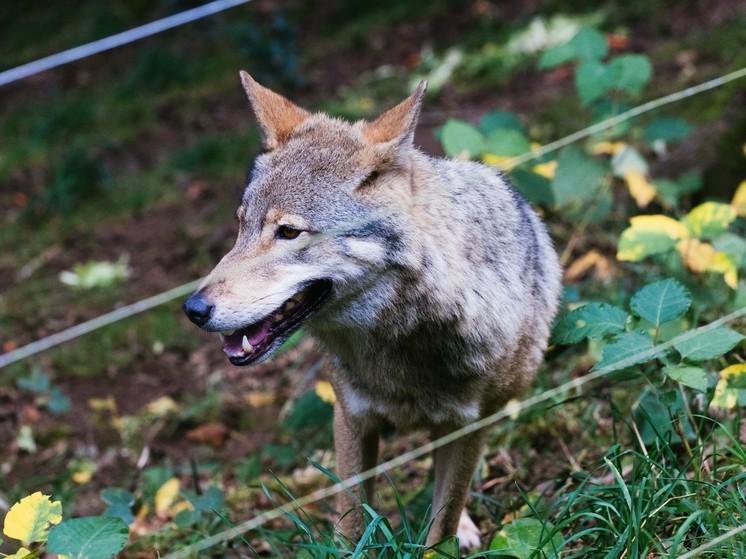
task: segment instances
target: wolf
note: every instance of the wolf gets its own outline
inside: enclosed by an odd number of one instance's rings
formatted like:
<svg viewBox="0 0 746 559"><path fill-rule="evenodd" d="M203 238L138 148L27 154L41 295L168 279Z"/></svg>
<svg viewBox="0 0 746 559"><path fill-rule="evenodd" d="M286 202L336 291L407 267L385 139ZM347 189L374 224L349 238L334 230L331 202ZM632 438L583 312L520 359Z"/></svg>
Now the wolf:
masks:
<svg viewBox="0 0 746 559"><path fill-rule="evenodd" d="M410 97L372 121L349 122L320 113L310 113L241 72L242 82L263 136L264 150L257 158L236 214L239 230L235 244L182 306L189 319L204 330L220 333L225 354L233 365L244 366L266 360L301 326L315 336L333 363L335 455L338 475L344 479L376 466L381 432L426 430L437 438L493 413L528 386L541 362L559 299L562 272L552 242L540 218L499 172L480 163L427 156L414 145L414 133L426 89L424 81ZM426 541L431 545L454 533L465 547L479 544L479 532L464 510L470 483L487 438L483 429L462 437L434 451L433 521ZM338 528L350 538L359 538L365 527L359 501L373 496L372 478L353 491L340 493L339 506L344 515Z"/></svg>

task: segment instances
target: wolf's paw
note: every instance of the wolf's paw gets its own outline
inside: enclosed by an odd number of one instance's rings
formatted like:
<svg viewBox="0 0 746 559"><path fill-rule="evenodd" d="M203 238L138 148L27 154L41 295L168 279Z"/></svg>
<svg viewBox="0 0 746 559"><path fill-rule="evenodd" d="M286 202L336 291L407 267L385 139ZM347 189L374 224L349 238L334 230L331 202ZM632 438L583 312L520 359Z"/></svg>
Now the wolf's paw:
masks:
<svg viewBox="0 0 746 559"><path fill-rule="evenodd" d="M477 547L481 544L481 539L479 529L471 519L465 509L463 510L460 517L457 530L457 535L459 542L459 547L463 549L469 549Z"/></svg>

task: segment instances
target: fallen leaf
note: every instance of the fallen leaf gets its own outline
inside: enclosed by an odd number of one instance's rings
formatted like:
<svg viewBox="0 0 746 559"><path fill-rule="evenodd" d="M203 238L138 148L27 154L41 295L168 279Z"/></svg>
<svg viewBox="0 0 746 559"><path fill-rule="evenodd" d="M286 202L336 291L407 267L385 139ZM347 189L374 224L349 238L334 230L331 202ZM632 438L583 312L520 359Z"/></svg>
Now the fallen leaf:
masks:
<svg viewBox="0 0 746 559"><path fill-rule="evenodd" d="M251 391L244 396L244 398L251 406L256 408L265 406L273 404L275 401L275 397L274 392L270 391Z"/></svg>
<svg viewBox="0 0 746 559"><path fill-rule="evenodd" d="M567 268L565 272L565 280L569 282L575 282L583 277L591 271L595 269L595 275L600 279L604 280L609 278L611 274L611 265L608 259L597 250L593 249L573 261Z"/></svg>
<svg viewBox="0 0 746 559"><path fill-rule="evenodd" d="M536 165L532 168L533 172L549 179L553 179L557 166L557 160L553 160L547 162Z"/></svg>
<svg viewBox="0 0 746 559"><path fill-rule="evenodd" d="M648 179L644 174L639 171L630 169L625 172L623 177L628 187L630 194L635 201L639 208L643 208L649 205L653 200L657 193L655 186Z"/></svg>
<svg viewBox="0 0 746 559"><path fill-rule="evenodd" d="M190 440L197 443L210 445L217 449L223 446L229 434L229 429L224 425L220 423L208 423L187 432L186 436Z"/></svg>
<svg viewBox="0 0 746 559"><path fill-rule="evenodd" d="M146 408L148 412L158 417L162 417L174 412L178 411L178 406L174 400L169 396L163 396L149 403Z"/></svg>
<svg viewBox="0 0 746 559"><path fill-rule="evenodd" d="M169 511L179 494L180 490L180 480L177 478L171 478L162 485L157 491L154 499L155 511L156 515L160 518L164 518L169 516Z"/></svg>

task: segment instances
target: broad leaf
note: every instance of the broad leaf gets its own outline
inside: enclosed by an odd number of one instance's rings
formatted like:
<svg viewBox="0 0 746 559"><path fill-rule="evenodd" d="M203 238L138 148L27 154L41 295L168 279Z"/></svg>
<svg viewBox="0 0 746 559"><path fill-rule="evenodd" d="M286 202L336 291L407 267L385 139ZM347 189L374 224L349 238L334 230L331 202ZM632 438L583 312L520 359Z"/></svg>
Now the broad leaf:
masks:
<svg viewBox="0 0 746 559"><path fill-rule="evenodd" d="M605 57L608 52L608 45L604 36L598 30L588 27L584 27L570 40L569 44L573 49L576 56L583 59L599 59Z"/></svg>
<svg viewBox="0 0 746 559"><path fill-rule="evenodd" d="M572 311L562 318L554 328L553 337L553 343L568 344L576 343L586 338L595 339L602 339L606 334L622 332L628 316L626 312L614 306L602 303L590 303Z"/></svg>
<svg viewBox="0 0 746 559"><path fill-rule="evenodd" d="M3 531L8 537L16 539L26 543L41 542L47 539L50 526L59 523L62 519L62 506L60 501L51 501L49 496L37 492L26 497L11 507L5 518Z"/></svg>
<svg viewBox="0 0 746 559"><path fill-rule="evenodd" d="M706 370L700 367L692 366L680 365L678 366L670 366L664 368L664 373L675 381L695 389L703 392L707 390L708 384L708 375Z"/></svg>
<svg viewBox="0 0 746 559"><path fill-rule="evenodd" d="M533 172L518 168L511 171L510 175L513 180L515 188L526 198L533 203L552 206L555 202L550 179Z"/></svg>
<svg viewBox="0 0 746 559"><path fill-rule="evenodd" d="M577 56L575 49L569 42L546 49L542 54L537 65L539 69L547 69L561 65L573 59Z"/></svg>
<svg viewBox="0 0 746 559"><path fill-rule="evenodd" d="M651 337L648 334L639 332L626 332L621 334L612 342L606 344L603 349L602 359L592 368L595 370L608 367L619 368L625 368L638 363L649 361L653 357L646 352L654 347Z"/></svg>
<svg viewBox="0 0 746 559"><path fill-rule="evenodd" d="M681 220L689 229L694 237L700 238L712 238L724 232L735 219L737 215L735 207L729 204L725 204L713 202L706 202L697 206L687 215Z"/></svg>
<svg viewBox="0 0 746 559"><path fill-rule="evenodd" d="M678 118L662 117L651 121L643 130L644 137L647 142L651 143L657 140L670 141L682 140L691 134L694 128L690 123Z"/></svg>
<svg viewBox="0 0 746 559"><path fill-rule="evenodd" d="M595 197L600 185L600 179L607 174L608 169L605 165L594 159L587 156L575 146L567 146L560 151L557 161L557 167L552 183L552 188L556 204L560 207L583 203Z"/></svg>
<svg viewBox="0 0 746 559"><path fill-rule="evenodd" d="M101 499L109 505L103 514L106 516L116 517L120 518L128 524L134 523L134 516L132 512L132 506L135 502L135 498L132 493L124 489L112 487L104 489L100 492Z"/></svg>
<svg viewBox="0 0 746 559"><path fill-rule="evenodd" d="M663 323L680 317L689 309L691 302L691 296L687 289L679 282L673 279L666 279L648 285L639 290L632 298L630 302L631 309L639 316L653 323L657 328Z"/></svg>
<svg viewBox="0 0 746 559"><path fill-rule="evenodd" d="M49 552L63 555L71 559L111 559L123 548L129 538L129 529L125 522L119 518L102 516L100 517L86 517L67 520L61 523L50 532L47 548Z"/></svg>
<svg viewBox="0 0 746 559"><path fill-rule="evenodd" d="M448 156L454 157L466 152L472 158L477 156L485 151L486 145L485 139L478 129L468 123L457 120L451 119L446 122L441 131L441 138L444 150Z"/></svg>
<svg viewBox="0 0 746 559"><path fill-rule="evenodd" d="M559 551L564 542L561 534L557 533L549 537L554 529L551 523L541 521L535 518L518 518L503 527L495 536L490 543L489 550L494 551L499 551L501 555L513 557L520 559L528 559L532 557L541 557L548 559L559 556Z"/></svg>
<svg viewBox="0 0 746 559"><path fill-rule="evenodd" d="M735 208L738 215L742 217L746 217L746 180L741 182L734 195L732 202L733 207Z"/></svg>
<svg viewBox="0 0 746 559"><path fill-rule="evenodd" d="M680 222L664 215L642 215L630 218L631 226L623 231L618 246L617 259L623 261L639 261L651 255L667 252L675 247L680 239L688 237L690 231Z"/></svg>
<svg viewBox="0 0 746 559"><path fill-rule="evenodd" d="M612 170L616 176L622 177L630 171L636 171L645 175L648 173L648 164L639 152L631 146L618 142L609 145L615 145L622 144L619 149L613 150L612 163ZM597 149L604 144L597 144Z"/></svg>
<svg viewBox="0 0 746 559"><path fill-rule="evenodd" d="M518 115L510 111L495 111L484 114L479 121L479 130L486 135L495 130L514 130L518 132L523 132L523 125Z"/></svg>
<svg viewBox="0 0 746 559"><path fill-rule="evenodd" d="M682 358L696 361L718 357L729 351L745 337L743 335L728 328L724 327L719 327L714 329L701 332L691 338L681 341L673 346L681 354Z"/></svg>
<svg viewBox="0 0 746 559"><path fill-rule="evenodd" d="M528 140L522 132L509 129L497 129L489 133L486 144L485 151L495 155L512 156L521 155L531 151L531 146Z"/></svg>
<svg viewBox="0 0 746 559"><path fill-rule="evenodd" d="M738 389L746 389L746 364L736 364L725 368L721 372L721 378L725 380L731 388Z"/></svg>
<svg viewBox="0 0 746 559"><path fill-rule="evenodd" d="M614 71L604 64L594 59L585 60L576 68L575 75L575 83L580 99L582 105L586 106L592 102L600 98L609 90L613 87L615 80L614 75Z"/></svg>
<svg viewBox="0 0 746 559"><path fill-rule="evenodd" d="M613 75L614 83L614 87L635 95L640 93L652 75L652 67L647 56L634 54L625 54L613 58L609 63L609 70Z"/></svg>

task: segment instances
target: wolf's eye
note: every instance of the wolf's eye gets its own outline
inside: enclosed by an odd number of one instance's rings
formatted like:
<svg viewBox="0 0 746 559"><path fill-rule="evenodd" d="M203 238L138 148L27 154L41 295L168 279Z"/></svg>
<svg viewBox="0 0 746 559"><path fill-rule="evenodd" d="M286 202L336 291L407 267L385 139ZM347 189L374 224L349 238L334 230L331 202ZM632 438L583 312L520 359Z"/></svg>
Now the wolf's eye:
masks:
<svg viewBox="0 0 746 559"><path fill-rule="evenodd" d="M293 228L289 226L285 225L280 225L277 230L276 233L277 238L291 240L296 238L301 234L301 230Z"/></svg>

